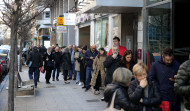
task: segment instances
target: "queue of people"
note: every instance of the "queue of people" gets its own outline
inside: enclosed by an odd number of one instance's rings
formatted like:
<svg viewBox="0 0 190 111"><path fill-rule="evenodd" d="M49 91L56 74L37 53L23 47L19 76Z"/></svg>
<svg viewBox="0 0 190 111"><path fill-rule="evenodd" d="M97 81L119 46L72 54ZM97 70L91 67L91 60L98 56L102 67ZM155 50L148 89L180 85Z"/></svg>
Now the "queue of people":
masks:
<svg viewBox="0 0 190 111"><path fill-rule="evenodd" d="M113 37L113 47L110 49L108 55L104 48L100 48L97 50L95 43L88 49L86 45L80 48L75 45L70 45L69 47L65 47L59 48L58 46L53 48L49 47L45 53L41 54L37 51L35 46L29 54L29 57L27 61L27 66L31 60L33 65L29 68L29 78L33 80L32 75L34 72L34 79L36 88L37 86L37 79L39 72L38 68L44 65L46 72L45 80L46 79L46 84L50 84L50 79L52 75L52 81L55 81L55 75L56 77L56 81L59 81L60 68L63 72L64 80L65 84L69 84L71 79L75 80L77 85L83 85L83 90L84 88L86 93L91 87L93 94L97 95L100 94L100 87L103 87L104 91L104 97L101 99L108 103L106 110L110 109L110 108L118 110L133 111L181 111L181 104L180 95L182 94L185 101L185 107L187 111L190 110L189 88L190 86L189 78L190 68L189 60L180 66L180 65L174 58L173 50L170 48L165 48L162 53L160 60L154 62L149 70L146 65L142 61L137 63L133 59L133 54L131 50L127 50L124 46L120 46L120 39L117 37ZM41 60L43 57L43 63ZM53 69L53 74L51 74Z"/></svg>

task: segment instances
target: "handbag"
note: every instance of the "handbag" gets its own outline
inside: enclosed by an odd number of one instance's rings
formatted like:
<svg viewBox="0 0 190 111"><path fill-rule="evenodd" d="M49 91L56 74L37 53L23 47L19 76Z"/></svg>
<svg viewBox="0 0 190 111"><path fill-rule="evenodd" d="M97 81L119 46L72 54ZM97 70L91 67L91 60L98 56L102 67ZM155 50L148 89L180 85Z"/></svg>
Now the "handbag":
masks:
<svg viewBox="0 0 190 111"><path fill-rule="evenodd" d="M39 68L40 72L45 73L45 71L44 66L43 66Z"/></svg>
<svg viewBox="0 0 190 111"><path fill-rule="evenodd" d="M123 109L119 110L114 108L114 104L116 93L116 91L115 91L112 98L110 106L105 109L104 111L125 111Z"/></svg>
<svg viewBox="0 0 190 111"><path fill-rule="evenodd" d="M32 65L32 61L29 62L29 67L33 66Z"/></svg>

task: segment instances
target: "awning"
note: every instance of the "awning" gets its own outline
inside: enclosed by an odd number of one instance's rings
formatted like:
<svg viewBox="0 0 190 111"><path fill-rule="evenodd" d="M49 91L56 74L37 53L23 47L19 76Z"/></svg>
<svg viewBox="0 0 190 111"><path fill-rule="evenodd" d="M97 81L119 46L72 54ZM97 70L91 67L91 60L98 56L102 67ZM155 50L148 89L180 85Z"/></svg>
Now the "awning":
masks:
<svg viewBox="0 0 190 111"><path fill-rule="evenodd" d="M45 25L41 24L39 28L39 29L44 28L51 28L51 25Z"/></svg>
<svg viewBox="0 0 190 111"><path fill-rule="evenodd" d="M84 6L83 6L81 11L83 12L81 13L122 13L135 12L141 10L143 6L143 0L95 0L91 2L89 2Z"/></svg>

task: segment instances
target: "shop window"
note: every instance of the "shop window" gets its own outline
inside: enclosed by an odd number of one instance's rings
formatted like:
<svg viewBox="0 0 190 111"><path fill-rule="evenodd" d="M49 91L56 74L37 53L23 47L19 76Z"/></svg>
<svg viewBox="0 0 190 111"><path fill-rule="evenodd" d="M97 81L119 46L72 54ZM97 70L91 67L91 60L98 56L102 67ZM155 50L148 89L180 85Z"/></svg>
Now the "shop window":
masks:
<svg viewBox="0 0 190 111"><path fill-rule="evenodd" d="M108 19L106 18L98 20L97 20L95 24L95 43L98 48L103 47L107 47L108 45Z"/></svg>
<svg viewBox="0 0 190 111"><path fill-rule="evenodd" d="M158 60L161 56L161 54L164 48L172 46L171 28L171 14L170 3L166 3L168 4L165 4L149 8L148 9L148 44L148 60L149 68L154 61Z"/></svg>

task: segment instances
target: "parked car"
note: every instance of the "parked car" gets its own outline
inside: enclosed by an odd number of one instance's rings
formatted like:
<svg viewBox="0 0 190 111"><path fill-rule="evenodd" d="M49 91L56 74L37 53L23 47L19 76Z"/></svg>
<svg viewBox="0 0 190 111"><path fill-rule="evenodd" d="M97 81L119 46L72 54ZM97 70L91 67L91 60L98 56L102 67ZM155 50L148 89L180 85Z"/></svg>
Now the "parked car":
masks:
<svg viewBox="0 0 190 111"><path fill-rule="evenodd" d="M8 49L0 47L0 61L6 61L0 65L2 65L2 69L5 69L5 72L8 72L9 70L9 64L10 56L9 55L10 51Z"/></svg>

